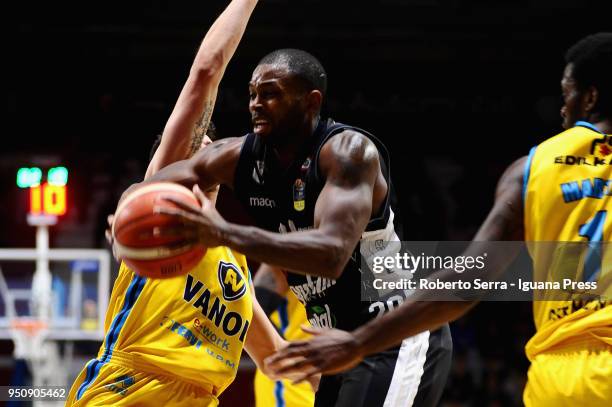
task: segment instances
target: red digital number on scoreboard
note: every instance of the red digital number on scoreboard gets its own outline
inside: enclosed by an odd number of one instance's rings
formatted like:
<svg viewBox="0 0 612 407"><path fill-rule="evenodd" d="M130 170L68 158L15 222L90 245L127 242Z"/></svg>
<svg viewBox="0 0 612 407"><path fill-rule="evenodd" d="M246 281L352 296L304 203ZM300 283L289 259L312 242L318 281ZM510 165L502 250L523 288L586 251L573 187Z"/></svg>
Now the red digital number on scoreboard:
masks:
<svg viewBox="0 0 612 407"><path fill-rule="evenodd" d="M40 214L60 216L65 214L67 209L66 194L66 186L61 184L61 186L44 183L45 184L30 187L30 213L36 215Z"/></svg>

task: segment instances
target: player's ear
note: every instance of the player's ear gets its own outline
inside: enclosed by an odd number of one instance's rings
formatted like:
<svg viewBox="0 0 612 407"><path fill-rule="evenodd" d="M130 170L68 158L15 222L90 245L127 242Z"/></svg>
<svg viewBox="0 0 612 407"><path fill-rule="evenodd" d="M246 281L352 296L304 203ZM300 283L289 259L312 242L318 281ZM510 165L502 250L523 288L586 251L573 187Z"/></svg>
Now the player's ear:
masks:
<svg viewBox="0 0 612 407"><path fill-rule="evenodd" d="M585 95L585 100L584 107L586 112L589 113L593 112L598 100L598 89L593 86L591 86L586 90Z"/></svg>
<svg viewBox="0 0 612 407"><path fill-rule="evenodd" d="M322 93L318 90L313 90L311 91L310 91L306 98L308 105L309 109L318 112L320 111L323 99L323 97Z"/></svg>

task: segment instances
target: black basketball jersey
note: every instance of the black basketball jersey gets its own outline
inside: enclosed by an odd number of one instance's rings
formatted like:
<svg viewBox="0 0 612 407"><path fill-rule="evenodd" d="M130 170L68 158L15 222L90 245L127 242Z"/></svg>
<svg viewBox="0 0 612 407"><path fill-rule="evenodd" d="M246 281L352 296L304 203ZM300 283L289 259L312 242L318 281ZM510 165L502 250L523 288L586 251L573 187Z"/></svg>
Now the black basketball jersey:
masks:
<svg viewBox="0 0 612 407"><path fill-rule="evenodd" d="M311 324L318 327L334 327L346 330L354 329L388 309L388 302L362 301L363 285L360 264L362 255L368 256L382 241L399 241L393 222L394 214L390 204L393 191L391 182L389 155L385 146L371 134L359 128L334 122L330 119L319 123L312 137L306 141L293 163L285 170L279 164L275 155L258 135L251 133L246 136L237 166L234 182L234 192L258 227L275 232L288 233L314 228L314 211L316 202L326 181L320 174L318 163L321 147L333 136L345 130L354 130L370 138L378 148L382 172L388 184L388 193L384 204L377 215L371 218L366 229L339 279L332 279L288 272L288 280L290 288L304 305ZM401 302L401 298L395 298L395 305Z"/></svg>

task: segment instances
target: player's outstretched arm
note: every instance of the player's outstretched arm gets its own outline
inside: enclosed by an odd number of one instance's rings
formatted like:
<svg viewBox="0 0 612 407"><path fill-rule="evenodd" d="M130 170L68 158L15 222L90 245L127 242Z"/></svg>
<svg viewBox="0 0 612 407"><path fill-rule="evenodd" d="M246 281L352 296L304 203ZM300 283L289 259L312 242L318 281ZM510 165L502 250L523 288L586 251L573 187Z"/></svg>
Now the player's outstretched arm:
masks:
<svg viewBox="0 0 612 407"><path fill-rule="evenodd" d="M148 167L145 179L149 178L160 169L171 163L188 158L198 151L209 126L217 95L219 84L230 60L234 54L246 28L249 19L257 3L257 0L232 0L228 6L210 28L201 44L193 63L187 80L179 96L174 108L162 134L161 143Z"/></svg>
<svg viewBox="0 0 612 407"><path fill-rule="evenodd" d="M475 305L476 301L452 302L419 302L419 298L423 298L424 292L417 291L411 299L395 310L369 322L352 332L348 332L335 329L322 330L310 328L304 330L314 335L310 341L292 342L289 346L266 361L267 367L276 374L283 374L301 371L302 373L298 380L303 380L313 374L330 374L345 370L357 364L367 355L379 352L401 343L403 339L417 334L423 331L436 329L445 323L459 318ZM511 165L499 181L494 206L475 237L474 242L491 242L506 240L515 241L524 239L522 190L523 184L523 174L526 158L522 158ZM502 251L494 249L489 251L487 273L494 273L510 264L517 255L516 251ZM452 281L456 278L457 274L449 269L434 273L431 278ZM478 243L478 250L482 253L483 243ZM466 252L469 256L470 247Z"/></svg>

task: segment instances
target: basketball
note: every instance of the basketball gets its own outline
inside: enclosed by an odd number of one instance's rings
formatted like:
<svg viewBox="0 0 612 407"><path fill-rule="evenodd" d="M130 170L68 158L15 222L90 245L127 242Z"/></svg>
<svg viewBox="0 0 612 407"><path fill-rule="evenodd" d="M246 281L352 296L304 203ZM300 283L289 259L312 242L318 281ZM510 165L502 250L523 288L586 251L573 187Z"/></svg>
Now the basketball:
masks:
<svg viewBox="0 0 612 407"><path fill-rule="evenodd" d="M116 253L124 262L138 274L145 277L160 279L172 277L185 274L195 266L200 261L207 249L201 245L191 243L185 237L160 233L171 228L180 227L181 223L171 216L154 212L156 207L176 208L175 204L160 198L165 197L172 197L185 203L199 206L199 203L192 191L178 184L164 182L148 184L130 193L119 205L115 213L112 232L114 239Z"/></svg>

